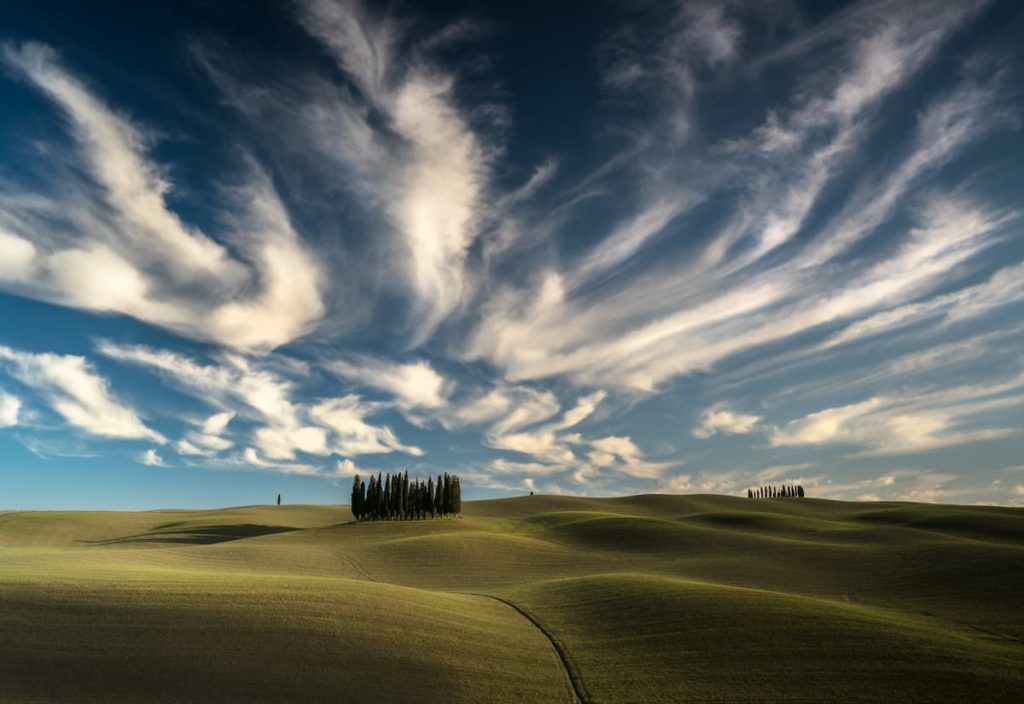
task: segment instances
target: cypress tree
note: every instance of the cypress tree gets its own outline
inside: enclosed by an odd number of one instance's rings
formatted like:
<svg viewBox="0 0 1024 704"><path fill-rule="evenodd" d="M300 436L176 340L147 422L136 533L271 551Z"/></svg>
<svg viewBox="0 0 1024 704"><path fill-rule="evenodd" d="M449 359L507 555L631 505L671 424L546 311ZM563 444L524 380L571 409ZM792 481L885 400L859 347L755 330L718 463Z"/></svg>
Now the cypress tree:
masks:
<svg viewBox="0 0 1024 704"><path fill-rule="evenodd" d="M404 520L408 518L407 512L408 506L408 471L401 475L400 486L399 514L401 519Z"/></svg>
<svg viewBox="0 0 1024 704"><path fill-rule="evenodd" d="M365 519L367 516L367 483L359 479L359 520Z"/></svg>
<svg viewBox="0 0 1024 704"><path fill-rule="evenodd" d="M453 476L451 488L451 510L454 515L459 515L461 512L461 492L460 481L457 476Z"/></svg>
<svg viewBox="0 0 1024 704"><path fill-rule="evenodd" d="M393 479L393 492L392 515L396 519L401 517L401 473L397 473Z"/></svg>
<svg viewBox="0 0 1024 704"><path fill-rule="evenodd" d="M361 508L361 497L360 493L361 483L360 477L357 473L353 479L353 484L351 492L351 512L356 520L360 520Z"/></svg>
<svg viewBox="0 0 1024 704"><path fill-rule="evenodd" d="M382 473L378 472L376 485L374 507L375 519L381 519L383 516L384 503L383 486Z"/></svg>
<svg viewBox="0 0 1024 704"><path fill-rule="evenodd" d="M424 499L426 511L429 513L432 519L435 515L435 506L433 498L434 490L433 478L429 476Z"/></svg>
<svg viewBox="0 0 1024 704"><path fill-rule="evenodd" d="M369 517L369 510L372 500L373 485L374 481L372 474L367 486L363 503L361 507L362 515L364 519Z"/></svg>
<svg viewBox="0 0 1024 704"><path fill-rule="evenodd" d="M443 493L442 478L439 474L435 488L435 493L433 499L434 511L436 515L443 515Z"/></svg>
<svg viewBox="0 0 1024 704"><path fill-rule="evenodd" d="M444 479L442 497L442 513L447 515L452 513L451 479L447 471L444 475Z"/></svg>
<svg viewBox="0 0 1024 704"><path fill-rule="evenodd" d="M379 472L375 480L373 500L371 507L374 520L380 520L380 510L382 497L381 494L381 477Z"/></svg>
<svg viewBox="0 0 1024 704"><path fill-rule="evenodd" d="M393 519L397 517L399 496L398 491L398 475L391 475L391 485L390 504L389 517Z"/></svg>

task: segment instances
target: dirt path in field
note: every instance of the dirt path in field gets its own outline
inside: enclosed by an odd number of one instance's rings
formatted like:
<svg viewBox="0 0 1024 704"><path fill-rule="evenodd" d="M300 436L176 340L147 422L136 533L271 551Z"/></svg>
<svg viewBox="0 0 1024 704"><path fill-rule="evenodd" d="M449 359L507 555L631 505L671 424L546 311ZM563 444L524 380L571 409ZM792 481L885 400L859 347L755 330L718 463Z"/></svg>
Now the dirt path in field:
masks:
<svg viewBox="0 0 1024 704"><path fill-rule="evenodd" d="M530 613L513 602L501 597L488 594L475 593L474 595L498 601L513 609L540 631L548 641L559 660L572 694L573 700L576 704L590 704L590 698L586 691L577 667L569 656L564 647L552 632Z"/></svg>

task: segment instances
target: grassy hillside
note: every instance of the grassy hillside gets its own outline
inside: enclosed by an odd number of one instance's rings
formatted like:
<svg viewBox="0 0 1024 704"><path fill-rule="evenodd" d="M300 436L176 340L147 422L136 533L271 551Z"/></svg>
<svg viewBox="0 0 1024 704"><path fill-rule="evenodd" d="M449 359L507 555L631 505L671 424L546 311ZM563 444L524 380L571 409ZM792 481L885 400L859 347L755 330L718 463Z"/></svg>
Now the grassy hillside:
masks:
<svg viewBox="0 0 1024 704"><path fill-rule="evenodd" d="M0 515L0 701L310 701L573 702L572 675L582 700L596 702L723 701L1016 702L1024 688L1024 512L1018 509L800 500L750 500L715 496L640 496L615 499L535 497L465 503L463 519L353 524L346 507L292 506L128 513L35 511Z"/></svg>

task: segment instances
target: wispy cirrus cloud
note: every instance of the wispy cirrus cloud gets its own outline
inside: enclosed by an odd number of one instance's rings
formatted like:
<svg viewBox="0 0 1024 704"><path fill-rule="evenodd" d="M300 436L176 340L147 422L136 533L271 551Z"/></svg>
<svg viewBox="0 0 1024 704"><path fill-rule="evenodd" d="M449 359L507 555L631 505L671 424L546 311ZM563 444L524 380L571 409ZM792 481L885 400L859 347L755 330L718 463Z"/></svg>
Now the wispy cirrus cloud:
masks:
<svg viewBox="0 0 1024 704"><path fill-rule="evenodd" d="M754 431L762 419L759 415L744 413L731 410L721 405L716 405L702 412L699 425L693 429L693 436L700 438L707 438L719 433L732 434L746 434Z"/></svg>
<svg viewBox="0 0 1024 704"><path fill-rule="evenodd" d="M166 442L164 436L147 426L135 411L117 400L111 393L108 380L99 375L86 358L80 356L27 352L0 345L0 363L12 377L41 395L48 405L72 426L98 437L122 439L146 439L160 443ZM19 406L10 415L16 420Z"/></svg>
<svg viewBox="0 0 1024 704"><path fill-rule="evenodd" d="M186 335L244 349L270 349L307 333L322 314L320 270L313 256L304 248L267 176L253 163L246 160L241 184L223 188L228 228L224 235L241 257L233 256L230 248L187 223L167 204L172 187L163 168L147 155L154 139L150 133L107 105L79 79L63 67L55 50L41 44L3 45L3 60L64 113L80 158L38 192L6 184L0 194L0 284L7 290L90 311L123 313ZM85 173L85 179L75 176L75 169Z"/></svg>
<svg viewBox="0 0 1024 704"><path fill-rule="evenodd" d="M140 456L139 461L146 466L164 467L168 466L155 448L149 448Z"/></svg>
<svg viewBox="0 0 1024 704"><path fill-rule="evenodd" d="M404 324L412 347L429 339L438 326L464 305L474 286L474 275L468 264L469 251L487 217L487 192L493 159L500 146L482 136L477 119L458 100L459 75L432 58L439 49L466 38L466 31L441 32L423 36L411 31L410 24L371 4L345 0L304 0L295 4L295 19L335 62L343 80L314 73L289 75L287 91L277 92L238 78L225 61L203 46L195 47L196 57L229 101L260 128L277 135L283 131L293 136L288 147L301 152L300 160L329 164L330 178L356 197L374 234L372 250L380 267L388 272L383 288L402 297L405 303Z"/></svg>
<svg viewBox="0 0 1024 704"><path fill-rule="evenodd" d="M426 360L404 363L359 356L347 359L332 360L324 363L325 368L341 377L391 394L402 407L409 409L436 409L445 404L453 386L453 382L443 377Z"/></svg>
<svg viewBox="0 0 1024 704"><path fill-rule="evenodd" d="M334 454L350 457L366 454L401 452L417 456L424 454L420 448L401 443L390 428L369 423L367 418L385 409L387 404L368 402L352 394L337 398L309 397L308 393L300 400L300 390L295 382L270 369L266 364L231 354L224 356L220 364L204 364L172 351L100 341L99 352L112 359L149 368L164 375L170 383L204 401L225 410L204 419L197 430L188 433L175 446L182 454L208 457L237 445L253 444L243 451L270 463L294 460L298 453L324 457ZM249 434L240 428L232 438L224 435L236 416L244 417L254 426Z"/></svg>
<svg viewBox="0 0 1024 704"><path fill-rule="evenodd" d="M680 148L700 164L712 153L736 155L737 162L702 169L698 174L665 171L640 150L633 161L658 176L649 180L658 197L641 199L632 215L568 267L544 267L528 286L499 287L484 304L479 324L468 336L464 350L467 358L490 360L516 381L567 375L580 383L622 386L650 390L675 376L705 369L737 353L847 318L857 318L895 301L919 295L930 276L937 283L938 270L898 271L899 262L920 255L946 267L958 257L966 259L992 245L1008 220L961 195L923 194L918 226L904 229L906 243L889 268L863 259L843 262L829 271L830 284L822 286L819 267L893 219L895 202L906 208L907 194L925 176L1006 119L999 109L1000 76L980 83L974 71L967 71L958 86L925 107L914 130L914 141L903 162L887 175L865 179L851 201L826 226L808 230L804 225L834 179L857 173L847 157L883 123L877 116L881 104L922 70L948 38L966 25L983 4L936 3L924 27L910 10L874 7L857 16L856 29L843 38L844 51L830 58L800 92L796 102L768 112L768 121L746 137L708 146L696 141ZM746 185L749 195L739 201L739 212L716 235L693 231L691 240L703 243L704 255L695 262L654 260L609 274L608 270L641 253L668 227L684 238L692 227L685 215L724 188L716 175ZM921 240L942 229L941 216L958 224L964 247L947 241L947 252L929 251ZM667 53L663 60L691 73L691 59ZM786 252L756 270L746 270L779 249Z"/></svg>
<svg viewBox="0 0 1024 704"><path fill-rule="evenodd" d="M21 402L19 398L0 389L0 427L11 427L18 424L21 407Z"/></svg>
<svg viewBox="0 0 1024 704"><path fill-rule="evenodd" d="M1006 381L984 384L971 384L935 391L874 396L851 404L822 409L767 432L772 446L799 445L844 445L862 448L861 456L874 456L913 453L1009 436L1024 430L1018 426L978 427L978 420L995 411L1024 405L1024 377L1019 375Z"/></svg>

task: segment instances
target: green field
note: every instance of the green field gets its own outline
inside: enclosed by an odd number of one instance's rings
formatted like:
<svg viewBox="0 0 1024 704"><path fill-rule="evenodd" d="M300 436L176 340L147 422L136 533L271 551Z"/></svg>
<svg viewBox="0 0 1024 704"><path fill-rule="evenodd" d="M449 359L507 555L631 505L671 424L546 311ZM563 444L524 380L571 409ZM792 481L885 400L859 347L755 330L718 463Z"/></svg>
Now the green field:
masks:
<svg viewBox="0 0 1024 704"><path fill-rule="evenodd" d="M17 512L0 514L0 700L4 702L570 702L579 699L595 702L1024 702L1024 510L990 507L650 495L615 499L533 497L464 503L463 519L352 524L347 507L261 506L206 511L96 512Z"/></svg>

